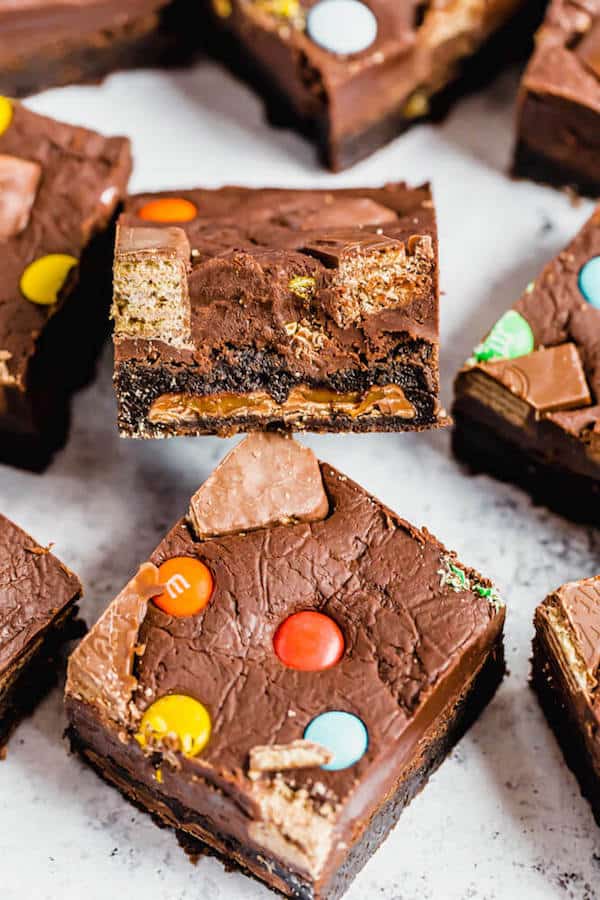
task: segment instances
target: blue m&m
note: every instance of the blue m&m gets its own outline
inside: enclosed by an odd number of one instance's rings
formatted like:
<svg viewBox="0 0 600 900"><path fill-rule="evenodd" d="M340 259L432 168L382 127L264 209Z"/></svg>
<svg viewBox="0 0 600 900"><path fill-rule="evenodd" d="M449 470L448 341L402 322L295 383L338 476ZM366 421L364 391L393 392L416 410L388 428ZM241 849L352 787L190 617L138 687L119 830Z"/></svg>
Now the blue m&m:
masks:
<svg viewBox="0 0 600 900"><path fill-rule="evenodd" d="M578 282L580 291L586 300L595 308L600 309L600 256L596 256L589 260L580 270Z"/></svg>
<svg viewBox="0 0 600 900"><path fill-rule="evenodd" d="M306 728L303 739L319 744L329 750L333 755L333 759L321 768L333 771L345 769L357 763L365 753L368 747L368 731L361 719L354 714L337 710L325 712L315 717Z"/></svg>

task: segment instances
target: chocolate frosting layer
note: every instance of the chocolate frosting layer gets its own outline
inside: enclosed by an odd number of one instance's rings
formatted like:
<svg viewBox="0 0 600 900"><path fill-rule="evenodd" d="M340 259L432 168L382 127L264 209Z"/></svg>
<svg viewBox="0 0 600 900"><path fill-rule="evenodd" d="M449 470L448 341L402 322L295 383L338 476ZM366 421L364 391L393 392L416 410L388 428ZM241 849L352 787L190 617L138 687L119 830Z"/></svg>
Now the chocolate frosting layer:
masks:
<svg viewBox="0 0 600 900"><path fill-rule="evenodd" d="M260 432L249 436L227 455L190 501L189 520L197 539L249 531L274 525L295 522L309 522L324 519L329 510L329 502L325 492L317 460L312 452L286 436Z"/></svg>
<svg viewBox="0 0 600 900"><path fill-rule="evenodd" d="M32 181L21 182L21 213L29 206L24 229L11 226L9 235L0 240L1 258L0 298L0 351L4 354L8 373L20 387L26 387L28 364L36 350L36 342L48 320L56 311L58 305L46 306L27 300L20 290L20 279L27 266L35 260L49 254L65 254L79 259L92 237L108 224L126 187L131 165L129 142L123 138L105 138L94 132L58 122L36 114L14 102L11 121L0 137L0 158L12 157L40 168L41 176L31 205ZM76 284L77 272L73 270L59 298L59 305ZM8 233L6 207L0 202L0 232Z"/></svg>
<svg viewBox="0 0 600 900"><path fill-rule="evenodd" d="M136 660L134 702L138 714L130 711L129 736L117 757L138 781L153 780L153 765L161 765L159 788L211 820L212 826L269 853L314 879L326 878L364 828L374 810L391 789L473 678L498 638L505 617L488 582L471 570L462 568L435 538L405 522L340 473L321 463L321 475L329 503L329 514L318 521L273 525L244 533L197 541L185 520L179 521L150 558L155 567L176 556L199 558L211 571L215 586L209 604L196 616L175 619L150 602L136 642L144 650ZM204 704L213 722L210 741L198 757L147 759L132 736L138 718L156 699L172 693L189 695ZM272 649L275 630L289 615L302 610L317 610L331 617L342 630L346 647L342 660L331 669L307 674L283 666ZM369 744L364 757L348 769L334 772L303 764L312 758L302 741L305 728L316 715L327 710L343 710L359 716L368 728ZM82 708L70 706L79 728L95 705L91 695ZM268 748L285 761L273 772ZM104 669L91 659L91 679Z"/></svg>
<svg viewBox="0 0 600 900"><path fill-rule="evenodd" d="M437 256L435 218L429 189L393 184L381 189L352 189L333 191L254 190L229 186L217 191L179 191L174 195L195 205L198 214L190 221L176 224L187 233L191 249L189 293L192 310L192 350L180 351L162 343L119 339L116 344L116 365L133 360L154 365L191 366L199 372L209 372L216 358L229 359L232 347L274 351L297 375L315 379L331 372L386 359L402 337L417 340L436 341L438 333ZM342 310L350 309L353 302L344 295L344 286L362 275L347 268L370 259L376 264L386 249L396 250L406 275L394 274L397 293L372 311L354 309L347 315ZM174 194L140 195L130 199L120 225L136 228L148 224L136 214L149 202ZM293 338L293 326L304 327L315 336L312 352L301 352ZM373 295L385 293L380 287Z"/></svg>
<svg viewBox="0 0 600 900"><path fill-rule="evenodd" d="M0 680L39 635L71 604L80 597L82 589L79 579L46 548L39 545L33 538L4 516L0 515Z"/></svg>

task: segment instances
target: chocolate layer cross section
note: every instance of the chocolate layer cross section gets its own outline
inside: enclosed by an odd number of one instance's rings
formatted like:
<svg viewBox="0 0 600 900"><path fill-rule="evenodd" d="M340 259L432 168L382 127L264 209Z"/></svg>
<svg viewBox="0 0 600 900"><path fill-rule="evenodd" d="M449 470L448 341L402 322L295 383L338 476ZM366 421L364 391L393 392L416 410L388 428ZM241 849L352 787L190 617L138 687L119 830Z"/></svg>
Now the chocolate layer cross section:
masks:
<svg viewBox="0 0 600 900"><path fill-rule="evenodd" d="M493 584L461 563L425 530L416 529L287 435L258 433L239 443L192 498L189 508L70 657L66 696L72 746L108 781L161 822L174 828L190 851L210 850L292 898L338 898L397 820L401 812L495 692L504 671L502 644L504 607Z"/></svg>
<svg viewBox="0 0 600 900"><path fill-rule="evenodd" d="M455 419L454 446L456 453L476 471L486 471L524 486L534 498L578 521L599 523L600 469L600 213L597 209L581 231L526 289L515 305L500 318L457 375L453 413Z"/></svg>
<svg viewBox="0 0 600 900"><path fill-rule="evenodd" d="M438 271L436 222L429 188L391 184L379 189L327 191L227 188L132 197L120 219L114 265L115 378L120 432L126 436L147 438L191 434L221 434L268 429L330 431L416 430L443 425L448 421L438 402Z"/></svg>

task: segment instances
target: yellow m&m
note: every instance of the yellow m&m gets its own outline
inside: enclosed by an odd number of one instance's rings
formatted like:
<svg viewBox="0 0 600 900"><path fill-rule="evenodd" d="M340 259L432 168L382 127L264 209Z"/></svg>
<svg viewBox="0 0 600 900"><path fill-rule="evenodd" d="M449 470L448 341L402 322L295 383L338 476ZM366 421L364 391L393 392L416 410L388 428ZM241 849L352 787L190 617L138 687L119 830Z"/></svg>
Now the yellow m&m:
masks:
<svg viewBox="0 0 600 900"><path fill-rule="evenodd" d="M208 742L211 732L211 722L209 713L200 702L186 695L172 694L163 697L153 703L144 714L136 738L142 747L154 745L164 739L175 738L184 756L193 757L200 753Z"/></svg>
<svg viewBox="0 0 600 900"><path fill-rule="evenodd" d="M0 96L0 135L2 135L8 128L12 120L13 114L13 107L11 101L7 98L1 95Z"/></svg>
<svg viewBox="0 0 600 900"><path fill-rule="evenodd" d="M26 298L34 303L42 305L52 305L57 302L58 296L71 269L77 265L78 261L75 257L65 254L51 254L39 258L26 267L21 277L20 284L21 291Z"/></svg>

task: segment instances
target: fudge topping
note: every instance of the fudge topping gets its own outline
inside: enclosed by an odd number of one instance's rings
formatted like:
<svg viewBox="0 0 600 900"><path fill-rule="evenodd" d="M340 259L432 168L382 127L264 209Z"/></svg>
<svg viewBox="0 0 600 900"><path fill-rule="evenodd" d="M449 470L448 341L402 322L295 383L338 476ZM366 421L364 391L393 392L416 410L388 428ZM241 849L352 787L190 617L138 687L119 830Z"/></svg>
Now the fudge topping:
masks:
<svg viewBox="0 0 600 900"><path fill-rule="evenodd" d="M211 368L215 358L229 359L233 347L273 352L300 376L322 377L323 373L355 367L360 360L383 360L397 347L400 337L425 340L437 338L437 297L435 220L428 188L411 189L399 184L379 189L329 191L253 190L231 187L215 191L186 191L179 196L196 210L194 217L164 227L184 229L191 249L191 266L187 287L191 309L191 349L166 349L159 339L149 346L124 339L133 333L119 334L120 320L117 314L116 362L151 360L174 366L182 362L204 373ZM140 310L138 286L129 272L120 269L118 252L115 273L119 286L119 313L129 305ZM123 228L137 228L148 223L148 208L157 196L143 195L131 199L121 221ZM174 284L171 272L164 291L162 283L156 287L156 296L165 294L168 299L162 325L163 343L173 317L173 307L183 307L181 283ZM291 326L303 327L319 341L318 353L304 353ZM148 316L142 311L136 334L144 336ZM171 204L178 197L159 195ZM158 209L156 216L169 216ZM154 312L161 315L155 301Z"/></svg>
<svg viewBox="0 0 600 900"><path fill-rule="evenodd" d="M323 519L329 511L329 503L324 488L318 462L313 453L290 438L282 435L258 432L242 442L223 460L193 497L190 504L189 518L195 534L200 539L294 522L309 522Z"/></svg>
<svg viewBox="0 0 600 900"><path fill-rule="evenodd" d="M27 534L6 518L0 515L0 670L4 670L27 648L31 641L47 627L61 609L81 594L81 585L78 579L46 548L40 546Z"/></svg>
<svg viewBox="0 0 600 900"><path fill-rule="evenodd" d="M131 165L127 141L119 138L104 138L93 132L57 122L31 112L23 106L0 97L0 241L2 265L0 284L0 350L10 355L4 359L9 373L20 385L25 382L28 361L35 351L37 338L64 295L77 278L77 264L85 247L96 232L109 222L126 183Z"/></svg>

